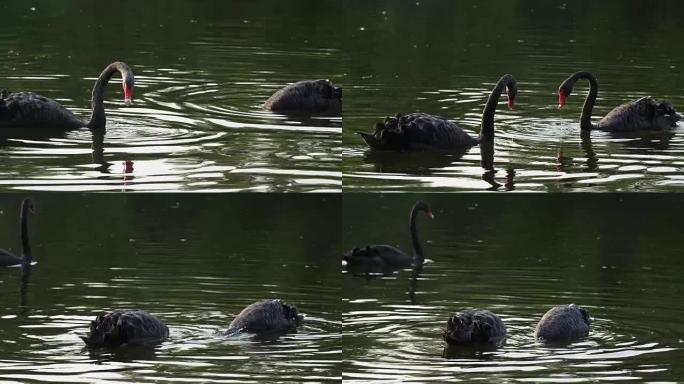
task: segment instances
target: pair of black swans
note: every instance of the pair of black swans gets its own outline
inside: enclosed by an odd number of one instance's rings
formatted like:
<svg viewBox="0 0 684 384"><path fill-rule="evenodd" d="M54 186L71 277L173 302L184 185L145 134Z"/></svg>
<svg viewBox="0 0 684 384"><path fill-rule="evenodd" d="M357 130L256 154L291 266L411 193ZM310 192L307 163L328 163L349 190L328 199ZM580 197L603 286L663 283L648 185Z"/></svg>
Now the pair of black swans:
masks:
<svg viewBox="0 0 684 384"><path fill-rule="evenodd" d="M31 92L10 92L6 90L0 90L0 127L33 128L72 129L87 127L93 130L104 130L106 125L106 118L104 106L104 100L105 88L116 72L121 74L125 102L130 103L133 97L134 83L134 74L130 67L122 62L114 62L107 66L97 79L93 88L91 101L92 113L89 121L82 120L73 113L54 100ZM336 86L328 80L304 80L289 85L281 89L271 96L262 106L266 109L280 113L329 113L337 115L341 114L342 92L341 87Z"/></svg>
<svg viewBox="0 0 684 384"><path fill-rule="evenodd" d="M90 347L118 347L123 345L138 346L151 346L161 343L169 337L169 330L166 324L157 317L139 309L123 309L100 314L90 324L89 333L81 339ZM278 335L289 331L300 325L304 318L295 307L277 299L270 299L258 301L249 305L240 312L229 325L227 329L218 333L225 336L233 336L244 333L254 334L260 336ZM35 213L33 201L29 198L25 198L20 206L21 257L0 248L0 267L6 267L19 265L23 267L31 266L32 256L29 239L27 218L29 213Z"/></svg>
<svg viewBox="0 0 684 384"><path fill-rule="evenodd" d="M131 346L151 346L164 342L169 336L169 330L167 325L157 317L142 310L135 309L133 310L118 310L98 315L95 320L91 321L89 333L81 338L89 347L99 347L116 348L124 345ZM278 299L269 299L255 302L244 308L233 320L225 331L219 331L220 335L231 336L246 333L262 336L269 335L277 335L288 332L301 324L303 317L294 306L288 304Z"/></svg>
<svg viewBox="0 0 684 384"><path fill-rule="evenodd" d="M377 123L373 133L359 133L368 146L373 149L399 151L422 150L460 150L483 144L491 144L494 140L494 115L501 96L506 89L509 109L513 107L517 93L517 83L512 75L506 74L500 78L490 95L483 111L479 136L473 138L462 128L445 118L424 113L414 113L406 115L398 114L394 117L387 117L383 123ZM609 132L661 131L675 127L681 116L669 101L659 101L647 96L624 104L613 109L596 124L591 123L591 116L598 94L598 82L594 74L582 70L572 75L563 82L558 89L559 99L559 109L563 108L577 81L584 78L590 82L590 90L583 107L580 119L580 127L583 132L598 130Z"/></svg>
<svg viewBox="0 0 684 384"><path fill-rule="evenodd" d="M421 268L425 260L422 247L419 240L416 227L416 220L419 212L425 213L430 219L434 218L431 208L425 201L417 201L411 209L409 224L414 255L411 256L392 246L386 245L370 245L354 248L343 255L343 259L349 268L377 271L381 270L388 271L409 268ZM448 319L443 337L447 344L453 346L469 345L474 346L499 346L504 342L507 334L505 325L500 317L490 311L482 309L472 309L458 312L452 317ZM553 307L545 313L537 325L534 332L535 338L543 342L554 343L562 343L576 341L589 335L591 319L586 310L573 304Z"/></svg>

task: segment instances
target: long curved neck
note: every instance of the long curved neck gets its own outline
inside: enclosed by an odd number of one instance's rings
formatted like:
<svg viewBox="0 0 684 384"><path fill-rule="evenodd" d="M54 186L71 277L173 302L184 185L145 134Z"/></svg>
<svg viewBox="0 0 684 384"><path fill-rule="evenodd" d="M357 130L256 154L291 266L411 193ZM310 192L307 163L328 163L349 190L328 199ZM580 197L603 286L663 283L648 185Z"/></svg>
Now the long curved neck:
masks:
<svg viewBox="0 0 684 384"><path fill-rule="evenodd" d="M497 106L501 95L506 88L515 86L515 80L509 75L504 75L498 82L497 84L490 94L482 114L481 129L479 138L481 142L493 142L494 138L494 118Z"/></svg>
<svg viewBox="0 0 684 384"><path fill-rule="evenodd" d="M413 250L414 248L414 259L415 265L422 265L424 260L423 251L420 241L417 234L416 225L416 218L418 210L415 206L411 212L410 219L410 228Z"/></svg>
<svg viewBox="0 0 684 384"><path fill-rule="evenodd" d="M591 124L591 117L593 110L593 108L596 102L598 93L598 82L596 78L592 73L588 72L579 72L573 76L575 82L579 79L587 79L590 84L590 89L589 93L586 98L583 106L582 113L580 119L580 125L581 129L588 131L596 128Z"/></svg>
<svg viewBox="0 0 684 384"><path fill-rule="evenodd" d="M20 217L21 234L22 246L22 258L24 263L30 263L32 259L31 251L29 242L28 227L27 221L28 211L28 205L24 202L22 205Z"/></svg>
<svg viewBox="0 0 684 384"><path fill-rule="evenodd" d="M107 66L100 75L95 84L92 91L91 105L92 107L92 113L90 121L87 126L92 129L104 129L106 124L106 119L104 107L104 98L105 88L116 71L120 72L125 77L128 69L120 63L116 62Z"/></svg>

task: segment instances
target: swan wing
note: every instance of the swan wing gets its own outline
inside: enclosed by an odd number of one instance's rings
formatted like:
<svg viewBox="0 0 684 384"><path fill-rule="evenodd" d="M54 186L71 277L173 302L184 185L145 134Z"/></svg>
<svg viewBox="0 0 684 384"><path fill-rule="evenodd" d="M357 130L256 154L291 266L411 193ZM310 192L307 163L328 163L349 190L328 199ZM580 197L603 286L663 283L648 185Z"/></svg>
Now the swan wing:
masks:
<svg viewBox="0 0 684 384"><path fill-rule="evenodd" d="M431 150L438 149L445 150L471 147L478 144L478 140L467 134L464 130L445 118L423 113L414 113L402 116L387 117L383 123L376 124L376 129L372 140L364 135L364 139L372 148L391 150Z"/></svg>
<svg viewBox="0 0 684 384"><path fill-rule="evenodd" d="M663 130L673 128L682 116L676 112L672 104L667 101L661 101L648 97L644 97L637 100L623 104L615 108L599 121L599 127L605 131L616 132L650 130Z"/></svg>
<svg viewBox="0 0 684 384"><path fill-rule="evenodd" d="M84 126L83 122L71 112L54 100L31 92L24 92L10 93L4 90L0 95L0 126L17 127L50 127L75 128Z"/></svg>

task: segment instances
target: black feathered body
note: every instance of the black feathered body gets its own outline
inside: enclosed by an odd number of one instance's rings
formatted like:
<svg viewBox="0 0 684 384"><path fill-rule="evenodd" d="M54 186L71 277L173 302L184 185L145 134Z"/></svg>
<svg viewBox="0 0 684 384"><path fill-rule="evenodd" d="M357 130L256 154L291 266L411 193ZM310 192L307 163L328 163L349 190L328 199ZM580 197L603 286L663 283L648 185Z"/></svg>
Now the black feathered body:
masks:
<svg viewBox="0 0 684 384"><path fill-rule="evenodd" d="M414 257L408 255L402 251L394 247L387 245L369 245L359 248L355 248L347 252L343 256L343 260L345 260L350 267L366 267L370 269L405 268L411 267L415 262Z"/></svg>
<svg viewBox="0 0 684 384"><path fill-rule="evenodd" d="M277 112L328 112L340 115L342 107L342 89L336 86L328 80L304 80L286 86L275 93L264 104L264 108L270 110Z"/></svg>
<svg viewBox="0 0 684 384"><path fill-rule="evenodd" d="M656 100L650 97L644 97L635 101L623 104L615 108L600 120L597 127L601 130L611 132L621 132L651 130L664 130L674 128L682 116L675 111L673 106L670 102Z"/></svg>
<svg viewBox="0 0 684 384"><path fill-rule="evenodd" d="M499 316L487 310L477 309L471 310L464 310L457 313L447 321L446 329L443 334L443 338L447 344L455 346L460 345L472 345L483 344L498 345L502 344L505 340L507 333L505 325Z"/></svg>
<svg viewBox="0 0 684 384"><path fill-rule="evenodd" d="M49 127L71 129L79 128L86 125L83 121L56 101L52 99L30 92L21 92L13 93L3 90L0 94L0 127L44 128Z"/></svg>
<svg viewBox="0 0 684 384"><path fill-rule="evenodd" d="M87 345L95 347L118 347L125 344L135 346L155 345L162 342L168 338L169 334L169 329L160 319L142 310L116 310L109 313L98 315L96 319L91 322L89 335L82 338Z"/></svg>
<svg viewBox="0 0 684 384"><path fill-rule="evenodd" d="M262 300L251 304L242 310L230 324L228 328L224 333L227 335L234 335L243 332L259 334L285 332L294 328L300 324L303 318L294 306L285 303L278 299L271 299L267 300Z"/></svg>
<svg viewBox="0 0 684 384"><path fill-rule="evenodd" d="M0 266L4 267L9 266L20 265L24 263L23 259L6 250L2 249L0 249Z"/></svg>
<svg viewBox="0 0 684 384"><path fill-rule="evenodd" d="M569 305L556 306L545 313L537 325L535 331L535 338L550 342L568 342L577 340L586 337L589 333L591 320L587 312L583 309L573 304Z"/></svg>
<svg viewBox="0 0 684 384"><path fill-rule="evenodd" d="M370 147L375 149L400 151L407 150L447 150L467 148L478 145L480 140L472 137L460 127L445 118L424 113L413 113L406 115L397 115L393 117L387 117L383 123L377 123L373 134L360 133L364 140Z"/></svg>

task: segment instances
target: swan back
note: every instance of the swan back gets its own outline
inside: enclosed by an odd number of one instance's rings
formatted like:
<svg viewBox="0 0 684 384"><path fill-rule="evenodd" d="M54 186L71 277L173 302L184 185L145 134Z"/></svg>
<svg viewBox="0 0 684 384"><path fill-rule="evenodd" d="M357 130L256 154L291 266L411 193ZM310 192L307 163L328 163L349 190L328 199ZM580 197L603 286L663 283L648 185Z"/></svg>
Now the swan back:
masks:
<svg viewBox="0 0 684 384"><path fill-rule="evenodd" d="M556 306L545 313L537 325L535 331L535 338L549 342L569 342L583 338L588 335L590 328L591 320L587 311L573 304L567 305Z"/></svg>
<svg viewBox="0 0 684 384"><path fill-rule="evenodd" d="M487 310L476 309L460 311L447 321L446 329L442 335L447 344L455 345L490 344L497 345L501 344L505 339L507 334L505 325L499 316Z"/></svg>
<svg viewBox="0 0 684 384"><path fill-rule="evenodd" d="M304 80L289 85L276 92L264 103L263 108L277 112L329 112L337 114L341 112L342 92L342 88L336 86L328 80L320 79L322 80Z"/></svg>
<svg viewBox="0 0 684 384"><path fill-rule="evenodd" d="M169 334L168 327L158 318L142 310L116 310L112 312L100 314L90 325L90 332L86 337L82 337L83 341L89 346L98 347L117 347L124 344L133 345L153 345L161 342L168 338Z"/></svg>
<svg viewBox="0 0 684 384"><path fill-rule="evenodd" d="M0 126L15 127L37 128L46 127L78 128L86 125L79 118L56 101L31 92L21 92L13 93L3 90L0 94Z"/></svg>
<svg viewBox="0 0 684 384"><path fill-rule="evenodd" d="M615 108L599 121L598 125L601 130L613 132L626 131L651 130L662 130L674 128L681 117L675 110L672 104L668 101L662 101L656 100L650 97L644 97L635 101L623 104Z"/></svg>
<svg viewBox="0 0 684 384"><path fill-rule="evenodd" d="M296 307L287 304L278 299L270 299L268 300L262 300L251 304L241 311L230 324L225 334L232 335L242 332L246 332L259 334L273 332L285 332L299 325L304 317L298 313Z"/></svg>
<svg viewBox="0 0 684 384"><path fill-rule="evenodd" d="M468 135L464 130L445 118L422 113L413 113L406 115L397 114L393 117L387 117L383 123L377 123L373 134L361 134L364 140L370 147L375 149L400 151L405 150L448 150L474 146L478 144L478 140Z"/></svg>

